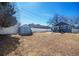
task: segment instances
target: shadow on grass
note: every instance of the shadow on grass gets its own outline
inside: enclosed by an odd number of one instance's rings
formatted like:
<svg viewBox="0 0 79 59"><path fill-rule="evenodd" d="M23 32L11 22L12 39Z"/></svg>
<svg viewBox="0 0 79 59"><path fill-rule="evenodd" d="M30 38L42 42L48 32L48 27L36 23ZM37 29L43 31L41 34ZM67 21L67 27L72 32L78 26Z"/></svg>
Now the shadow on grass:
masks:
<svg viewBox="0 0 79 59"><path fill-rule="evenodd" d="M0 36L0 56L5 56L15 50L20 43L19 42L19 38L8 36Z"/></svg>

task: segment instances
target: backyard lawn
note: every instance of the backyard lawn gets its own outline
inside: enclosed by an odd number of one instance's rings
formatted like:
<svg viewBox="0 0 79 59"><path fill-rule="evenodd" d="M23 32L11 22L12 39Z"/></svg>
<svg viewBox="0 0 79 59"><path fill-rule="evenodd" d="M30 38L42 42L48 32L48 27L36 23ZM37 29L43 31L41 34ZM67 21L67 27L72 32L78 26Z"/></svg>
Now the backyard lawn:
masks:
<svg viewBox="0 0 79 59"><path fill-rule="evenodd" d="M69 56L73 56L74 55L79 56L79 34L77 33L78 34L67 33L63 34L59 33L44 32L42 33L35 33L31 36L26 36L12 35L11 37L7 37L0 41L0 55L10 55L14 56L12 55L18 56L16 55L23 56L29 56L27 55L32 56L65 56L63 55L67 56L65 55Z"/></svg>

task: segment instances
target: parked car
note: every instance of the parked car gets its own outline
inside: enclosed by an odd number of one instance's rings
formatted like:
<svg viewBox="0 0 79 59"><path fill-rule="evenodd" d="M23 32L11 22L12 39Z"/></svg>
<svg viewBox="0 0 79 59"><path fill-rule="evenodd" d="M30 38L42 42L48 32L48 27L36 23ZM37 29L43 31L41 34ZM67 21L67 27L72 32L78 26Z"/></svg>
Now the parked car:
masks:
<svg viewBox="0 0 79 59"><path fill-rule="evenodd" d="M21 26L20 26L18 30L19 35L24 36L28 36L33 34L31 28L26 24Z"/></svg>

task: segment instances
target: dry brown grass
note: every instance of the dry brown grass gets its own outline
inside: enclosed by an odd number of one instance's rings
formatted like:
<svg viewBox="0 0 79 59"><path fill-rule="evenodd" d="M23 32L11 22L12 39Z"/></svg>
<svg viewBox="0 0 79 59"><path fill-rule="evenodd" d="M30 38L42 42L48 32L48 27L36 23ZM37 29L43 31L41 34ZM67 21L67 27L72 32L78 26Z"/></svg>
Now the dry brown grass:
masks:
<svg viewBox="0 0 79 59"><path fill-rule="evenodd" d="M21 39L18 40L18 41L20 44L19 43L16 49L12 51L5 55L13 55L26 56L30 55L31 56L54 56L52 55L57 56L61 56L59 55L65 56L63 55L68 56L66 55L71 56L76 56L74 55L79 56L79 34L75 34L65 33L66 34L54 33L47 32L45 33L34 33L34 35L30 36L13 36Z"/></svg>

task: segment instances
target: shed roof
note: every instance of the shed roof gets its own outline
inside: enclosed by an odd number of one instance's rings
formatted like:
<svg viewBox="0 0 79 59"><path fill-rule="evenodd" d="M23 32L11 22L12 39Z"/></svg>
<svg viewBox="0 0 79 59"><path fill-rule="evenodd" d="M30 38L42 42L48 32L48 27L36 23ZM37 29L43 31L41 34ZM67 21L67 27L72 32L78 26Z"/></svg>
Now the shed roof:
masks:
<svg viewBox="0 0 79 59"><path fill-rule="evenodd" d="M64 25L68 25L70 24L63 22L61 22L53 26L59 26Z"/></svg>

